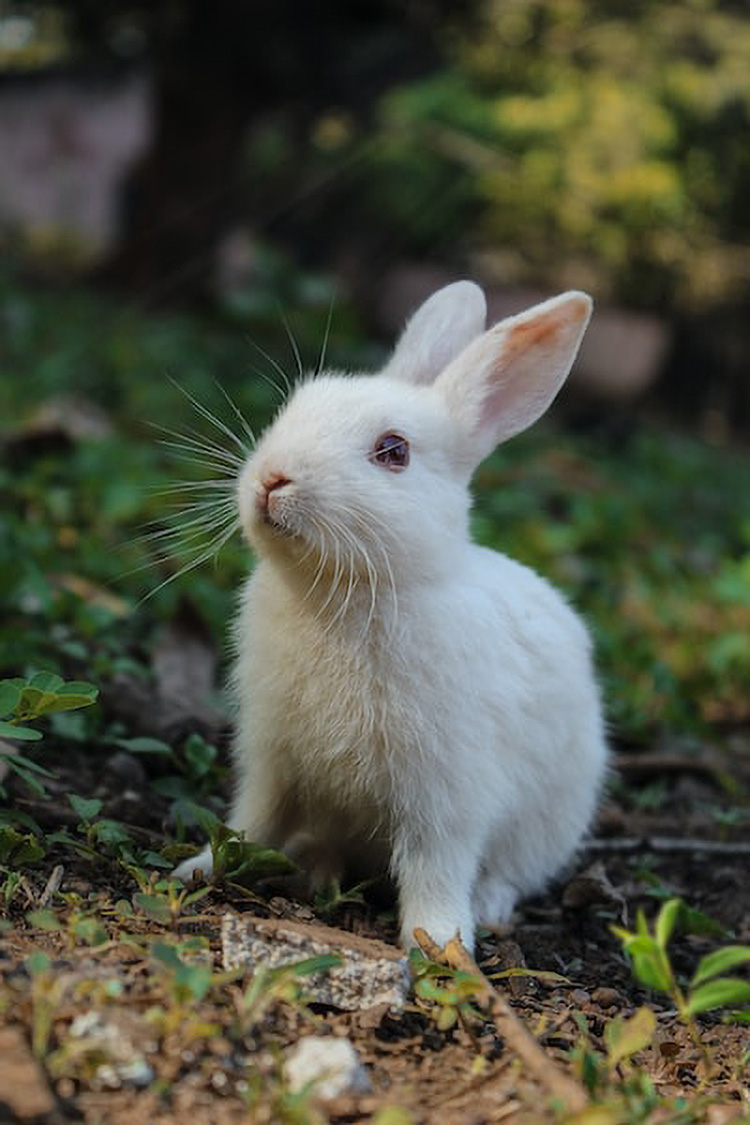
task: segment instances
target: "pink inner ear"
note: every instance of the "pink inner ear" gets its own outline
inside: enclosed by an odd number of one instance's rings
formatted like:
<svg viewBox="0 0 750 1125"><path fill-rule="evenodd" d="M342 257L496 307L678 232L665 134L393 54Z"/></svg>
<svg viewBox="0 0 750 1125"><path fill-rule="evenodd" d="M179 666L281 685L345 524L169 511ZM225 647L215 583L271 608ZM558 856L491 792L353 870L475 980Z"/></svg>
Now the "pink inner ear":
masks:
<svg viewBox="0 0 750 1125"><path fill-rule="evenodd" d="M564 315L562 310L557 309L544 313L527 322L522 322L513 326L508 335L503 356L504 364L511 364L515 358L528 349L538 346L543 346L548 339L552 343L559 332L570 326L570 314Z"/></svg>
<svg viewBox="0 0 750 1125"><path fill-rule="evenodd" d="M449 366L437 380L436 386L447 400L453 417L463 432L465 461L476 464L498 444L525 429L544 413L563 384L577 353L592 307L591 299L581 292L569 292L502 322L471 343Z"/></svg>
<svg viewBox="0 0 750 1125"><path fill-rule="evenodd" d="M565 380L575 357L590 309L589 301L584 296L575 295L550 307L545 307L496 328L497 336L492 345L494 353L485 371L485 382L479 427L491 446L525 429L540 417L552 402Z"/></svg>

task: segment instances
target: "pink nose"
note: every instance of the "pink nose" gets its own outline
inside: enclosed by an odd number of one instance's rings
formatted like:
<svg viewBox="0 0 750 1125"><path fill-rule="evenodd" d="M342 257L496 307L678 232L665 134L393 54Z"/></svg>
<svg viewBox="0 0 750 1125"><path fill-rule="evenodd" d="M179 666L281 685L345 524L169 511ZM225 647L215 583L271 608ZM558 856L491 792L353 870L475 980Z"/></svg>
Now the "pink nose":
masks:
<svg viewBox="0 0 750 1125"><path fill-rule="evenodd" d="M290 479L281 474L275 473L270 475L260 482L261 491L257 494L256 501L256 506L259 512L264 516L268 513L270 497L273 492L291 483Z"/></svg>

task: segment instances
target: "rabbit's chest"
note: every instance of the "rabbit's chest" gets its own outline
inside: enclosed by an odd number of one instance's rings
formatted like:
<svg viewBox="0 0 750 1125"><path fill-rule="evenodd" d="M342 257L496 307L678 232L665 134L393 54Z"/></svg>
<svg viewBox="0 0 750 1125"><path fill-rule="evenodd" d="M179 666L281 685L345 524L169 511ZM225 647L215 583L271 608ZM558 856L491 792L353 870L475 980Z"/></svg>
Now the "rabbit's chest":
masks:
<svg viewBox="0 0 750 1125"><path fill-rule="evenodd" d="M306 800L318 805L335 803L358 806L390 806L393 792L419 753L426 736L424 714L410 680L390 654L373 645L351 643L340 637L306 636L303 629L296 632L274 633L257 638L259 647L252 663L259 673L251 676L251 719L256 735L263 731L262 741L273 748Z"/></svg>
<svg viewBox="0 0 750 1125"><path fill-rule="evenodd" d="M414 737L413 716L404 697L404 684L398 687L372 659L354 651L332 646L329 650L317 652L315 675L299 661L296 670L294 688L276 717L285 731L284 741L302 769L314 761L313 775L324 777L333 770L337 779L344 774L355 784L366 785L368 789L389 788L392 771L403 758L405 745Z"/></svg>

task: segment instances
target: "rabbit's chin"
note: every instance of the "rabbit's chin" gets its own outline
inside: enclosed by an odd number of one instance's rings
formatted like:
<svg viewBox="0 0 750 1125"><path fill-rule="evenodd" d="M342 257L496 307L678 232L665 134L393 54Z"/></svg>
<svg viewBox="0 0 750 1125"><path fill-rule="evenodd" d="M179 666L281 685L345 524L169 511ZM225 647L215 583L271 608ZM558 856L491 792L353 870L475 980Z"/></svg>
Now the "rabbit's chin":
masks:
<svg viewBox="0 0 750 1125"><path fill-rule="evenodd" d="M257 517L245 524L244 529L245 536L250 545L255 548L261 548L265 545L275 545L286 542L290 544L297 543L304 547L305 538L299 530L288 523L274 520L269 514Z"/></svg>

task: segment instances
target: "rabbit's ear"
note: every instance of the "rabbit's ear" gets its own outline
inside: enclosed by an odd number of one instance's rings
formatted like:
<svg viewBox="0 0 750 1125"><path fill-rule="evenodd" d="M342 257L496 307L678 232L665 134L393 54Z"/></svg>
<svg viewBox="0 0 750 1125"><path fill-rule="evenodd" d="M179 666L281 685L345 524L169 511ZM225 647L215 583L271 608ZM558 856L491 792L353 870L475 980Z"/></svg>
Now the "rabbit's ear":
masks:
<svg viewBox="0 0 750 1125"><path fill-rule="evenodd" d="M462 444L468 461L476 465L498 444L527 428L546 411L567 377L576 355L591 314L592 300L586 293L570 291L501 322L468 345L440 376L434 385L448 401L452 415L470 440Z"/></svg>
<svg viewBox="0 0 750 1125"><path fill-rule="evenodd" d="M421 305L408 322L385 369L382 374L418 385L430 384L467 345L484 331L486 320L486 302L482 290L470 281L459 281L440 289Z"/></svg>

